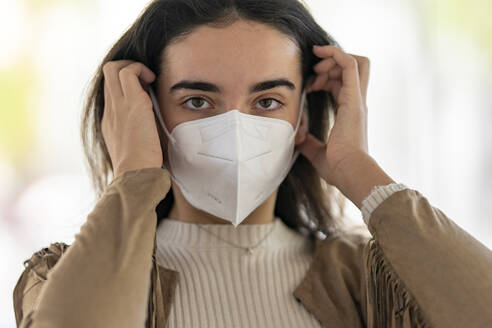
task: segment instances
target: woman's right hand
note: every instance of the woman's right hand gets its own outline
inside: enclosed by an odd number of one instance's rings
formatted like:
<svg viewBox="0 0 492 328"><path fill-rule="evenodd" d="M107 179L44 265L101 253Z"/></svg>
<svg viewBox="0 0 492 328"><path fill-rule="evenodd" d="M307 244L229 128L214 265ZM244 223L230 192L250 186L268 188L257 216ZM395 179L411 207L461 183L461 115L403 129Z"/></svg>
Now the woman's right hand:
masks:
<svg viewBox="0 0 492 328"><path fill-rule="evenodd" d="M114 179L127 171L144 168L162 167L163 161L162 150L158 133L150 96L146 90L151 82L155 80L156 76L150 69L141 63L128 60L109 61L103 66L104 80L104 111L102 121L102 134L111 158Z"/></svg>

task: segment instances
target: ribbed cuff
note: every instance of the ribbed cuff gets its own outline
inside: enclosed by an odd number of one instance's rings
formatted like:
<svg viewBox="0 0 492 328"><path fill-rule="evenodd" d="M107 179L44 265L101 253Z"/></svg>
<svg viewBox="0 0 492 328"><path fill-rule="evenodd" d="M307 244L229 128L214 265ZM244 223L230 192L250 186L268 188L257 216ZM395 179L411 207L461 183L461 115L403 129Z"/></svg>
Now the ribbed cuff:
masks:
<svg viewBox="0 0 492 328"><path fill-rule="evenodd" d="M371 191L369 195L362 201L362 207L361 209L363 221L368 225L369 220L370 216L375 209L387 198L395 192L410 188L402 183L391 183L391 184L379 186L375 186Z"/></svg>

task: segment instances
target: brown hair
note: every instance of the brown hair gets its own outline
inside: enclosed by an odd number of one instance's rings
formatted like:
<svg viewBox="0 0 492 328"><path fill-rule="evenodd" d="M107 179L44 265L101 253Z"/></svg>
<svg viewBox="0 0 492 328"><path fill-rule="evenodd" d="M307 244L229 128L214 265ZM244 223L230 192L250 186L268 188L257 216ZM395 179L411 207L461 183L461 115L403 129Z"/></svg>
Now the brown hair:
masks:
<svg viewBox="0 0 492 328"><path fill-rule="evenodd" d="M81 123L81 135L83 146L94 188L98 198L103 194L109 182L109 175L113 173L111 161L101 131L101 123L104 107L104 79L102 68L106 62L124 59L138 61L150 68L158 77L161 72L161 55L165 47L173 41L190 33L200 25L224 26L238 19L244 19L267 24L277 29L295 41L301 51L303 89L309 76L314 74L312 67L321 60L312 53L312 45L340 45L316 23L306 7L297 0L153 0L141 13L137 19L112 47L99 66L89 85L89 90L84 106ZM299 156L285 179L280 185L275 206L275 215L281 218L286 225L309 236L311 241L321 239L345 229L344 208L346 199L340 191L320 178L313 166L304 156ZM326 140L336 115L336 108L331 94L323 91L318 91L307 94L310 133L322 140ZM156 208L158 220L164 219L168 214L174 201L173 193L169 192Z"/></svg>

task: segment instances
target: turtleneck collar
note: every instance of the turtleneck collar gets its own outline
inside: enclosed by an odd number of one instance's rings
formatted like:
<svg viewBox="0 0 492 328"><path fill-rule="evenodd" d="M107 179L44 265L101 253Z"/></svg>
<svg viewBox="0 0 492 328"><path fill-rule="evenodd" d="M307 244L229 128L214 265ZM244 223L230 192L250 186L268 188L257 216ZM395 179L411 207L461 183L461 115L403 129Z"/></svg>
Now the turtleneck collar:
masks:
<svg viewBox="0 0 492 328"><path fill-rule="evenodd" d="M184 222L166 218L160 221L156 234L156 239L160 246L168 246L188 248L191 247L197 248L204 247L208 248L213 247L234 247L215 236L216 235L236 245L245 247L254 246L260 241L258 248L272 248L297 247L302 245L305 239L302 234L291 229L279 218L275 216L274 221L263 224L240 224L236 228L231 224L203 224ZM199 225L208 231L200 229ZM267 234L266 239L260 242Z"/></svg>

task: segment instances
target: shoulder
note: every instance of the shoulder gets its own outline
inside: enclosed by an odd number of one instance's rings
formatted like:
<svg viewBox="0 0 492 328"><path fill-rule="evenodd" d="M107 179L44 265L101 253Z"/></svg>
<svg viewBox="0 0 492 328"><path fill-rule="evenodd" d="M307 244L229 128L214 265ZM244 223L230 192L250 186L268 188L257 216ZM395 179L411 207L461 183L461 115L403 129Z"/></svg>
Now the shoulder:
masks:
<svg viewBox="0 0 492 328"><path fill-rule="evenodd" d="M31 311L34 307L42 285L47 279L48 272L53 268L59 259L66 251L70 245L60 242L50 243L49 247L44 247L33 253L31 257L23 262L24 268L14 288L13 294L14 308L17 325L19 325L21 320L24 315Z"/></svg>

